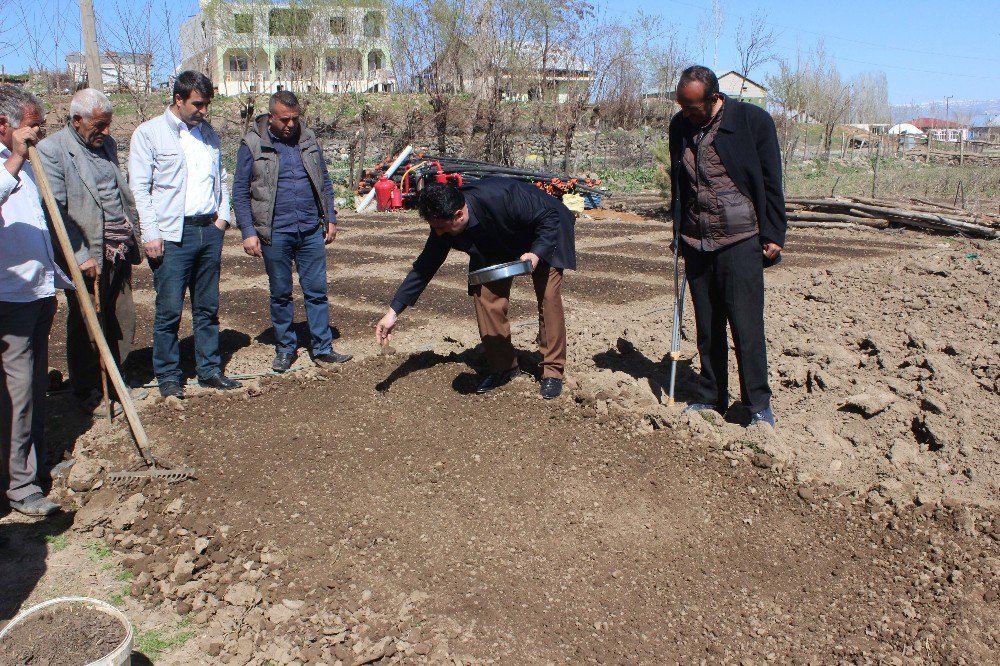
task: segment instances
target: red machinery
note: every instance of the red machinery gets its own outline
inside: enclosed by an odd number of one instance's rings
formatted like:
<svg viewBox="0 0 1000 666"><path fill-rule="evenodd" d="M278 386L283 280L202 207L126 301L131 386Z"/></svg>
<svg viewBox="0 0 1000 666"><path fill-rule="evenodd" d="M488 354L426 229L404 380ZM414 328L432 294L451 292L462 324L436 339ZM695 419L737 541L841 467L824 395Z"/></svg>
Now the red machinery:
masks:
<svg viewBox="0 0 1000 666"><path fill-rule="evenodd" d="M393 210L402 206L402 199L401 194L394 180L389 179L385 174L382 174L374 186L376 199L377 210L382 211L388 211Z"/></svg>

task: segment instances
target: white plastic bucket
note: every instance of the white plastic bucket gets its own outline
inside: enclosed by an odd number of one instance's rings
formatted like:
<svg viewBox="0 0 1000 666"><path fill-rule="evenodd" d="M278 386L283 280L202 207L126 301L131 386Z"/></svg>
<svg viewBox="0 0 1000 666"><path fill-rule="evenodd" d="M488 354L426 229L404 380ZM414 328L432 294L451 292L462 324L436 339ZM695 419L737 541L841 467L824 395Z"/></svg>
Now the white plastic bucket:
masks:
<svg viewBox="0 0 1000 666"><path fill-rule="evenodd" d="M107 613L119 620L126 630L126 635L122 642L106 656L83 666L130 666L133 641L133 628L126 615L113 606L101 600L84 597L60 597L36 605L18 614L0 633L0 650L3 650L3 639L14 627L32 615L60 604L85 604L100 612Z"/></svg>

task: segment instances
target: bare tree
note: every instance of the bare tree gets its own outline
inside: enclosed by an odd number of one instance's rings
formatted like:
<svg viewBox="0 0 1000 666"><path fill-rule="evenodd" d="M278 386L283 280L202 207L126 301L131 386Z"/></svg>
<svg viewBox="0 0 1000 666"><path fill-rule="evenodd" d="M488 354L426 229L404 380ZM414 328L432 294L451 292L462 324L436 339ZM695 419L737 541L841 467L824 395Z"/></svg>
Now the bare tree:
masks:
<svg viewBox="0 0 1000 666"><path fill-rule="evenodd" d="M807 62L805 83L806 101L806 111L823 126L823 146L829 160L833 133L836 125L844 121L851 103L851 84L844 80L832 57L828 53L824 43L821 39L811 52Z"/></svg>
<svg viewBox="0 0 1000 666"><path fill-rule="evenodd" d="M18 38L14 40L16 52L29 61L29 72L39 81L46 92L54 91L61 81L65 84L66 77L59 74L67 69L63 59L66 49L79 45L80 30L78 5L72 0L50 0L43 11L38 11L36 6L23 3L11 3L8 19L11 24L17 25Z"/></svg>
<svg viewBox="0 0 1000 666"><path fill-rule="evenodd" d="M888 97L888 82L885 73L880 71L859 73L851 80L852 98L848 121L854 123L877 124L891 122L891 114Z"/></svg>
<svg viewBox="0 0 1000 666"><path fill-rule="evenodd" d="M698 24L698 33L700 37L700 48L702 61L704 62L711 47L713 58L713 69L718 69L718 44L725 25L725 5L723 0L712 0L712 6L701 19Z"/></svg>
<svg viewBox="0 0 1000 666"><path fill-rule="evenodd" d="M748 20L741 18L736 31L735 47L740 57L740 73L746 80L754 69L775 59L773 50L776 42L776 37L773 30L768 27L766 12L757 11ZM740 95L745 91L746 85L745 80L741 86Z"/></svg>
<svg viewBox="0 0 1000 666"><path fill-rule="evenodd" d="M425 92L432 111L431 121L434 127L438 152L444 154L448 151L449 117L454 95L463 89L466 69L470 61L467 44L473 19L464 0L417 0L410 2L395 4L390 11L394 28L390 44L397 80L402 90Z"/></svg>

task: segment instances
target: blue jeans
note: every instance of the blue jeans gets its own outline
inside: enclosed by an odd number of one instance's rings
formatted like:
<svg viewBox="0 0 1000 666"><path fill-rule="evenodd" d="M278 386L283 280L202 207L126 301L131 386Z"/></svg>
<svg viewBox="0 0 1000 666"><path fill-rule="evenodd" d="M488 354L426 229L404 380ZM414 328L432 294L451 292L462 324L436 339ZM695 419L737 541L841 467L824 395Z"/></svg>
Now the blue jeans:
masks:
<svg viewBox="0 0 1000 666"><path fill-rule="evenodd" d="M153 332L153 368L158 381L182 381L178 333L186 291L190 294L196 358L196 371L199 379L209 379L221 373L221 358L219 346L219 285L221 254L224 232L212 224L202 227L185 224L180 242L164 241L164 253L160 262L150 261L156 294L156 308Z"/></svg>
<svg viewBox="0 0 1000 666"><path fill-rule="evenodd" d="M304 299L305 309L311 336L311 351L314 356L328 354L332 351L332 335L329 324L329 307L327 294L326 249L324 242L324 224L310 231L274 232L270 244L260 244L269 281L270 295L270 313L277 343L276 349L278 353L294 353L297 346L297 338L293 327L292 262L295 262Z"/></svg>

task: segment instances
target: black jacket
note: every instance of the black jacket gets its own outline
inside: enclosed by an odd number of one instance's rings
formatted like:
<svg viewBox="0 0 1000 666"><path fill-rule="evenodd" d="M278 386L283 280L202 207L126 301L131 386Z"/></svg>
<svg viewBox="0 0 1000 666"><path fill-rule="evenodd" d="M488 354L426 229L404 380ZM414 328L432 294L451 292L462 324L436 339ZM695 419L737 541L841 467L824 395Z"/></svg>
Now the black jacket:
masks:
<svg viewBox="0 0 1000 666"><path fill-rule="evenodd" d="M782 184L780 151L775 125L768 111L754 105L727 98L725 102L726 106L715 142L716 149L730 177L741 192L754 203L759 227L761 243L772 242L784 247L787 222ZM687 149L690 123L678 112L672 119L669 128L669 142L671 162L672 204L674 233L678 237L683 210L680 198L681 188L680 180L685 172L681 157Z"/></svg>
<svg viewBox="0 0 1000 666"><path fill-rule="evenodd" d="M439 235L431 231L423 249L413 264L412 269L398 288L392 302L392 307L397 313L414 304L444 261L452 248L470 254L469 270L473 271L492 265L516 260L524 253L531 252L554 268L576 269L575 242L575 216L561 202L533 185L512 178L491 177L469 183L460 188L469 207L469 225L459 235Z"/></svg>

